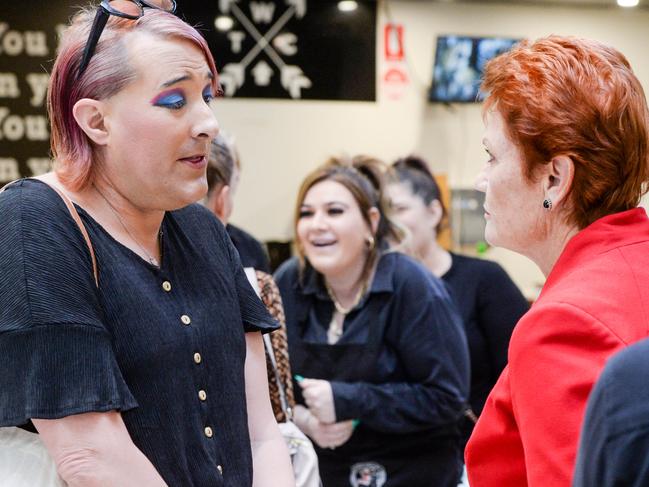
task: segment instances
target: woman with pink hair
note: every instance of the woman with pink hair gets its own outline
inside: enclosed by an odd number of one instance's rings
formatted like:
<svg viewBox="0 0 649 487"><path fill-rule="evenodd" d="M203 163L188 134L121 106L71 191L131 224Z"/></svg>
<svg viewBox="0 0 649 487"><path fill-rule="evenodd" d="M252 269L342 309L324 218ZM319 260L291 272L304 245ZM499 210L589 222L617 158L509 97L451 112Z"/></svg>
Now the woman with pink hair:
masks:
<svg viewBox="0 0 649 487"><path fill-rule="evenodd" d="M218 134L218 126L209 104L217 91L217 72L207 44L197 31L173 15L174 0L103 1L96 12L86 9L77 14L64 34L51 77L48 100L55 171L39 179L14 182L0 196L0 217L4 225L0 240L0 352L4 362L0 376L0 426L16 426L39 434L67 486L287 486L294 485L287 451L270 406L261 333L277 328L250 287L223 225L208 211L195 203L205 195L207 158L211 139ZM81 218L78 226L70 215Z"/></svg>

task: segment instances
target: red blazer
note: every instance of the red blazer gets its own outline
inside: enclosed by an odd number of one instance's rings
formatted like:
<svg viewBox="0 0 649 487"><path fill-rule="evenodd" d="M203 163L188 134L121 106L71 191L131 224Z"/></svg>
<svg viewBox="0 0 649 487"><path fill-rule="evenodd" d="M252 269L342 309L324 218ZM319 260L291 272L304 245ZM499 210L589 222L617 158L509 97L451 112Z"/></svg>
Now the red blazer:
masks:
<svg viewBox="0 0 649 487"><path fill-rule="evenodd" d="M569 487L572 480L580 429L589 393L609 357L625 346L649 335L649 220L642 207L602 218L580 232L570 240L551 272L537 301L516 326L510 342L509 362L491 393L466 449L466 462L471 487Z"/></svg>

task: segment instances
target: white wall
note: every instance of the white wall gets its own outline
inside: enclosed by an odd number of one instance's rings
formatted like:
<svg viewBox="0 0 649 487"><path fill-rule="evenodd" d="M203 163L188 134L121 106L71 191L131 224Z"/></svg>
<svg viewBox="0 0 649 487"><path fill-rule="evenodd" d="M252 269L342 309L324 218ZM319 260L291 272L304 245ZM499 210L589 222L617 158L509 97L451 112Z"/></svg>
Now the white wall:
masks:
<svg viewBox="0 0 649 487"><path fill-rule="evenodd" d="M431 76L436 35L455 34L536 38L551 34L585 36L609 43L626 54L645 89L649 93L649 63L645 61L649 40L649 10L563 8L556 7L436 3L421 1L392 1L380 8L377 45L378 77L384 66L381 56L382 28L388 12L393 21L404 25L407 63L412 83L399 101L389 99L379 84L377 103L246 100L222 99L214 106L222 128L236 136L243 163L242 179L232 220L263 240L292 238L291 220L297 188L305 174L329 156L342 153L367 153L390 161L397 157L414 151L428 159L434 171L448 174L450 187L470 187L484 160L481 144L482 126L479 106L472 104L448 107L425 102ZM529 294L544 277L527 259L499 249L492 249L487 256L501 262L519 285Z"/></svg>

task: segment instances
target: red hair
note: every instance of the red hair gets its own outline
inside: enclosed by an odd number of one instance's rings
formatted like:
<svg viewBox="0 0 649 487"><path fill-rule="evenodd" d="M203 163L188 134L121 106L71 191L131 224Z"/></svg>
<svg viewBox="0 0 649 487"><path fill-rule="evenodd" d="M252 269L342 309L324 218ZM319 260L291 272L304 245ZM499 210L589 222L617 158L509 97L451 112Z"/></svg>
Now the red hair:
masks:
<svg viewBox="0 0 649 487"><path fill-rule="evenodd" d="M143 16L136 21L110 16L89 64L81 77L77 79L78 69L96 10L88 8L77 13L64 33L50 79L48 90L47 108L51 123L51 148L57 174L63 183L73 191L82 189L92 182L94 177L94 147L91 141L77 124L73 114L73 107L78 100L85 98L100 100L108 98L122 89L137 76L129 61L125 40L130 32L148 33L164 39L176 39L189 41L203 52L210 70L214 76L212 83L214 92L218 91L217 73L214 61L204 38L192 27L174 15L160 10L146 8Z"/></svg>
<svg viewBox="0 0 649 487"><path fill-rule="evenodd" d="M569 195L568 222L583 228L603 216L636 207L647 188L649 177L649 113L643 89L623 54L613 48L595 41L568 37L551 36L533 42L523 41L508 52L486 64L482 88L488 95L484 110L495 108L503 117L511 138L520 148L524 157L524 172L529 181L534 180L535 170L560 155L570 156L576 169Z"/></svg>

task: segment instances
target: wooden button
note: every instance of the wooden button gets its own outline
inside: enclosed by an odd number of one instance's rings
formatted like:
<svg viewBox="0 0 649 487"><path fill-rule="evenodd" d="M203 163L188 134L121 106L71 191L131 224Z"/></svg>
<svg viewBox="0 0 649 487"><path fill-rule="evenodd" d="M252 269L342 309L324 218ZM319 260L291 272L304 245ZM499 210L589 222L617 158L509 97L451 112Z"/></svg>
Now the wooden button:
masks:
<svg viewBox="0 0 649 487"><path fill-rule="evenodd" d="M164 291L169 292L170 292L172 287L170 282L169 281L165 281L162 283L162 287Z"/></svg>
<svg viewBox="0 0 649 487"><path fill-rule="evenodd" d="M213 429L212 431L211 427L207 426L206 428L205 426L204 432L205 436L209 438L212 438L213 434Z"/></svg>
<svg viewBox="0 0 649 487"><path fill-rule="evenodd" d="M201 354L197 352L197 353L194 354L194 361L196 364L200 364L202 360Z"/></svg>
<svg viewBox="0 0 649 487"><path fill-rule="evenodd" d="M200 390L199 389L198 396L201 401L205 401L207 397L206 392L204 390Z"/></svg>

